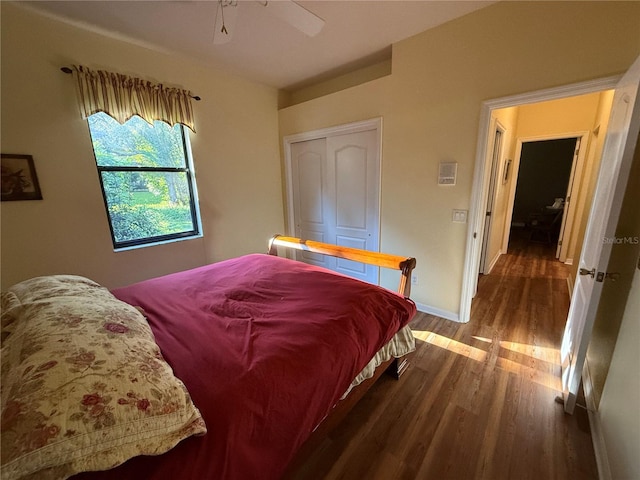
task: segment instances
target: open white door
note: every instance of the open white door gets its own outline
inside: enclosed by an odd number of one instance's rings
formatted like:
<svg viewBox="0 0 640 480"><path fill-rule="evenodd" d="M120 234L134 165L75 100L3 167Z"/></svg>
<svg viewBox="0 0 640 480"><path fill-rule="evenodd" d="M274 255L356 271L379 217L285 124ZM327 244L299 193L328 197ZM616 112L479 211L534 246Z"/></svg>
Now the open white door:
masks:
<svg viewBox="0 0 640 480"><path fill-rule="evenodd" d="M578 169L580 148L582 143L582 137L577 137L569 180L566 192L560 231L559 235L559 239L556 250L556 256L563 264L566 260L569 243L567 240L569 238L573 222L575 211L575 205L576 203L573 199L573 191L576 175Z"/></svg>
<svg viewBox="0 0 640 480"><path fill-rule="evenodd" d="M493 259L488 258L493 224L492 219L493 212L495 205L495 201L497 185L497 179L498 171L502 154L502 150L503 138L506 130L496 120L492 151L491 167L484 229L481 251L479 273L488 275L490 264Z"/></svg>
<svg viewBox="0 0 640 480"><path fill-rule="evenodd" d="M575 284L561 348L563 397L565 412L573 413L587 351L606 273L613 240L617 223L640 127L640 110L638 92L640 81L640 56L616 86L609 125L603 149L601 164L579 263L579 274Z"/></svg>

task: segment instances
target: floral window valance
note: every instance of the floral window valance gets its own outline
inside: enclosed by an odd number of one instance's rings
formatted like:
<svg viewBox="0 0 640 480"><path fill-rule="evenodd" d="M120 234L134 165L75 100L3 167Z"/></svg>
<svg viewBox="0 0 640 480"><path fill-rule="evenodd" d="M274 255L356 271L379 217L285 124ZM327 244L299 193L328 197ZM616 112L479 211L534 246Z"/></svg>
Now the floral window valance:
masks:
<svg viewBox="0 0 640 480"><path fill-rule="evenodd" d="M91 70L86 67L73 65L73 72L76 82L81 111L84 119L97 112L105 112L122 124L136 114L151 124L157 120L163 121L172 126L178 123L185 125L195 132L195 125L191 102L192 98L190 93L183 89L168 87L130 76L101 70Z"/></svg>

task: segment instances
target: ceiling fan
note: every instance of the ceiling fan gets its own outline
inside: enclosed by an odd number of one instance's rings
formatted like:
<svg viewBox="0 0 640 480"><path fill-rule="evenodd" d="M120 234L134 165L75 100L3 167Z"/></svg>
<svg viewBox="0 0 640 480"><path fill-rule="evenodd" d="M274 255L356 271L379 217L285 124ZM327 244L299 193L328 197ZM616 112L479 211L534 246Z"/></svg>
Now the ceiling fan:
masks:
<svg viewBox="0 0 640 480"><path fill-rule="evenodd" d="M266 12L284 21L308 36L315 36L321 31L325 23L324 20L292 0L259 1L254 1L265 8ZM241 8L241 4L247 2L240 0L218 0L215 21L213 43L217 45L228 43L231 39L236 27L237 19Z"/></svg>

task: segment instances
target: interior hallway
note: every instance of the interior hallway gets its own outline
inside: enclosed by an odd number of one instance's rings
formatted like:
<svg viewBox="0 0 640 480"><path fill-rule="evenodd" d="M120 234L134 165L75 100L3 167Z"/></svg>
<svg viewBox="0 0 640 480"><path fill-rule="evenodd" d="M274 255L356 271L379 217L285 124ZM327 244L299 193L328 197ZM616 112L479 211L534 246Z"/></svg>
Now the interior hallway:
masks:
<svg viewBox="0 0 640 480"><path fill-rule="evenodd" d="M417 339L417 351L412 355L410 368L399 381L383 375L346 419L324 442L297 477L303 479L516 479L598 479L586 410L577 406L574 416L567 416L553 398L561 394L559 349L569 304L566 266L555 260L553 247L530 242L516 236L507 254L502 256L490 274L481 277L469 324L461 324L419 313L411 324Z"/></svg>

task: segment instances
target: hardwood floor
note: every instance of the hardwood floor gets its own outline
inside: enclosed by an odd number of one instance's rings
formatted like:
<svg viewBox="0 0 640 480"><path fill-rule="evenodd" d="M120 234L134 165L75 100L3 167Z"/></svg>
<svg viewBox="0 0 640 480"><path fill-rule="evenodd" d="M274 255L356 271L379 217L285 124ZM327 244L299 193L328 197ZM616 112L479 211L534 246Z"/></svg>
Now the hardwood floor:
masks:
<svg viewBox="0 0 640 480"><path fill-rule="evenodd" d="M491 274L480 277L478 294L473 303L471 321L466 325L419 313L411 323L417 338L417 349L411 359L412 366L399 381L384 375L354 409L347 419L334 430L295 477L301 479L546 479L597 479L597 471L586 411L577 407L574 416L567 416L554 399L560 392L559 348L569 303L565 266L553 259L553 251L545 245L514 241L509 253L501 257Z"/></svg>

